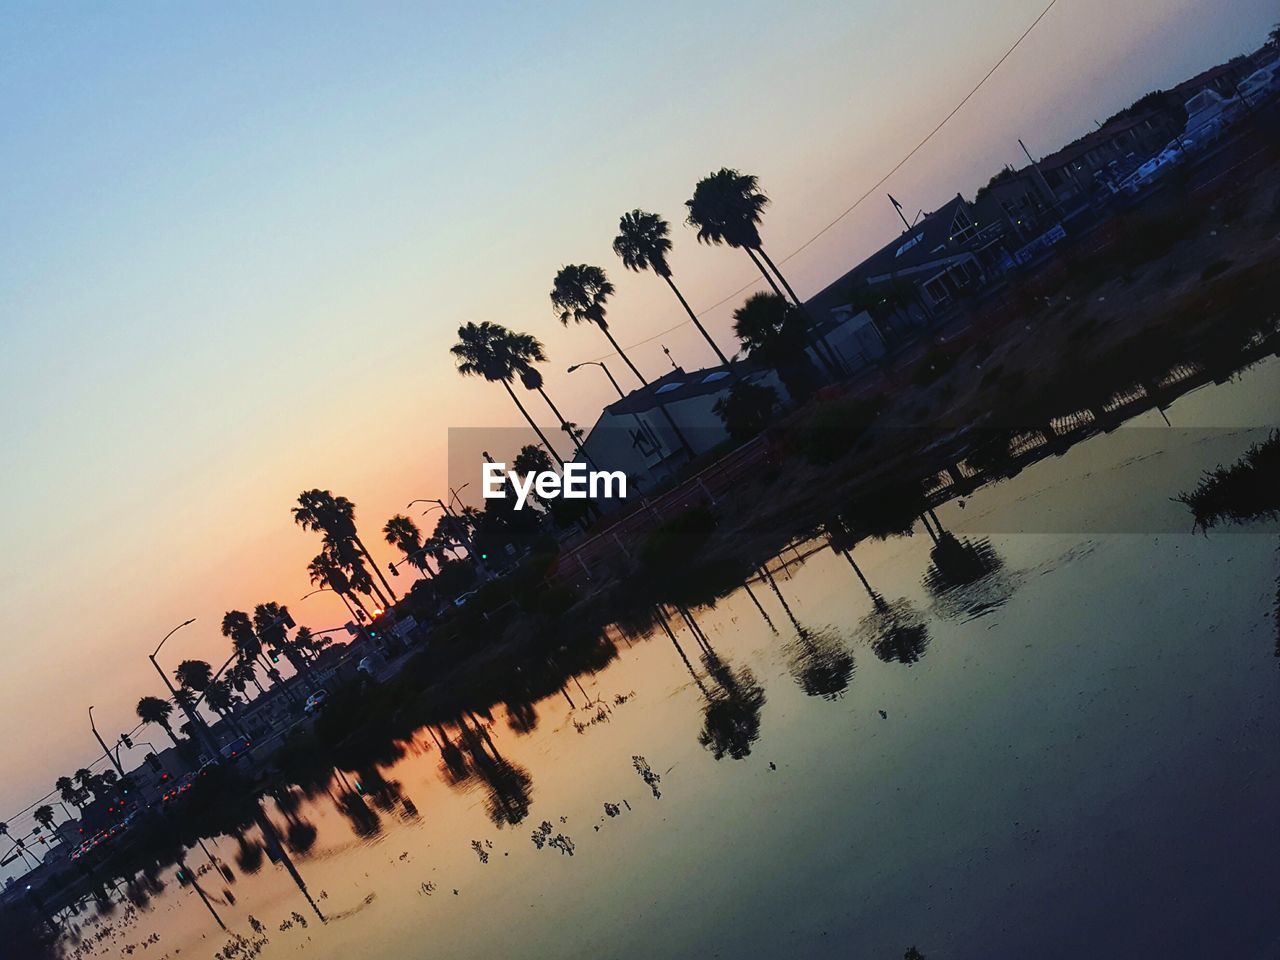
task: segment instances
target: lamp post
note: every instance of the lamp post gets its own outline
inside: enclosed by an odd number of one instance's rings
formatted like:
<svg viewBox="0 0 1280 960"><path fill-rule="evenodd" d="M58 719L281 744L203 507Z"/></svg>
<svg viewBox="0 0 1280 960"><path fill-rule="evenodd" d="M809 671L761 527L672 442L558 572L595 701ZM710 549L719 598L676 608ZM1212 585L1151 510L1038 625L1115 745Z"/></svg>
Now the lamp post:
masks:
<svg viewBox="0 0 1280 960"><path fill-rule="evenodd" d="M94 706L91 705L88 709L89 722L92 733L100 745L106 757L121 778L125 776L124 771L120 763L111 753L105 742L96 729L93 718L93 712Z"/></svg>
<svg viewBox="0 0 1280 960"><path fill-rule="evenodd" d="M216 752L209 737L207 729L192 705L178 696L177 690L173 686L168 676L160 666L156 658L160 650L171 636L180 629L195 622L195 617L187 620L170 630L160 642L153 653L148 658L164 683L171 697L179 706L187 716L193 734L211 755Z"/></svg>
<svg viewBox="0 0 1280 960"><path fill-rule="evenodd" d="M620 386L603 361L586 361L568 367L566 373L572 373L584 366L589 365L594 365L601 368L618 394L620 398L625 399L625 395Z"/></svg>

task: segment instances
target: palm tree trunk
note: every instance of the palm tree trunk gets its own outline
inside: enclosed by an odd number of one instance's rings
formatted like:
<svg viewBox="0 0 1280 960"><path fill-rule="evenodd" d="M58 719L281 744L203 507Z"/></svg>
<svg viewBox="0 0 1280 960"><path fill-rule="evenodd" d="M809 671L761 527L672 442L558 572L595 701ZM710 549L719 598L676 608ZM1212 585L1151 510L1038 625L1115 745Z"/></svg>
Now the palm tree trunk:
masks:
<svg viewBox="0 0 1280 960"><path fill-rule="evenodd" d="M749 247L742 248L747 252L752 261L760 271L771 287L776 295L784 300L788 299L778 284L773 275L769 272L761 261L757 256L756 251Z"/></svg>
<svg viewBox="0 0 1280 960"><path fill-rule="evenodd" d="M755 249L745 248L762 273L769 282L776 294L784 299L790 298L793 304L803 312L804 308L785 278L778 270L761 246ZM839 364L829 355L830 347L823 341L826 352L815 347L815 351L819 356L833 378L839 379L842 375ZM786 295L774 280L774 274L786 290ZM764 263L757 259L757 253ZM769 270L766 269L764 264L768 264Z"/></svg>
<svg viewBox="0 0 1280 960"><path fill-rule="evenodd" d="M355 604L368 618L368 612L354 591L347 591L349 592L339 594L343 599L352 615L353 619L357 619L355 609L352 605L353 600Z"/></svg>
<svg viewBox="0 0 1280 960"><path fill-rule="evenodd" d="M386 589L393 603L398 600L393 589L367 549L361 540L358 536L353 536L354 541L361 552L368 559L378 578Z"/></svg>
<svg viewBox="0 0 1280 960"><path fill-rule="evenodd" d="M626 364L643 386L648 386L648 382L618 344L607 325L601 324L597 324L606 337L617 354Z"/></svg>
<svg viewBox="0 0 1280 960"><path fill-rule="evenodd" d="M777 277L794 304L798 307L803 306L786 280L761 246L757 248L759 255Z"/></svg>
<svg viewBox="0 0 1280 960"><path fill-rule="evenodd" d="M562 469L566 466L563 460L523 405L509 383L505 380L501 381L508 393L524 417L553 458L557 461Z"/></svg>
<svg viewBox="0 0 1280 960"><path fill-rule="evenodd" d="M670 275L666 275L664 278L692 321L695 326L714 351L722 364L729 366L730 362L707 331L702 325L697 316L678 289Z"/></svg>
<svg viewBox="0 0 1280 960"><path fill-rule="evenodd" d="M180 747L182 744L169 723L166 722L161 725L173 742L176 747Z"/></svg>
<svg viewBox="0 0 1280 960"><path fill-rule="evenodd" d="M594 469L599 468L585 451L581 442L575 434L568 427L568 422L560 412L543 387L537 387L538 391L560 423L562 429L568 436L580 457L584 460Z"/></svg>

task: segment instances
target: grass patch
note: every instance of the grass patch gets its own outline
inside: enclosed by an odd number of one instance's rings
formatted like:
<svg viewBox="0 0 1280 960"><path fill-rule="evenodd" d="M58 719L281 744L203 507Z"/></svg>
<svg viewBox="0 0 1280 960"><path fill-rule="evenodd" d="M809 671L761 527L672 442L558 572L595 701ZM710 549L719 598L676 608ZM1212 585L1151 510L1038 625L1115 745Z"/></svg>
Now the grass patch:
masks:
<svg viewBox="0 0 1280 960"><path fill-rule="evenodd" d="M1219 466L1202 477L1195 489L1174 499L1190 507L1198 529L1206 530L1220 523L1243 523L1254 520L1280 517L1280 431L1273 431L1266 440L1253 444L1236 463L1226 467Z"/></svg>

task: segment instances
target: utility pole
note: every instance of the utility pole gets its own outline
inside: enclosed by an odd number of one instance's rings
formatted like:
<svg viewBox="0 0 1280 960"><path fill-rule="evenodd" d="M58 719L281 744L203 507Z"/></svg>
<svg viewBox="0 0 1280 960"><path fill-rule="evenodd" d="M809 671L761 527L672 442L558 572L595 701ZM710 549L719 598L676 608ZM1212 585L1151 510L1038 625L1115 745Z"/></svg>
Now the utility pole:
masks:
<svg viewBox="0 0 1280 960"><path fill-rule="evenodd" d="M123 768L119 761L111 752L103 739L98 732L94 723L92 711L95 708L91 705L88 710L90 726L94 736L100 745L106 757L119 776L123 779L125 775Z"/></svg>
<svg viewBox="0 0 1280 960"><path fill-rule="evenodd" d="M1038 181L1044 190L1051 205L1057 211L1060 218L1064 215L1062 209L1054 192L1050 187L1040 168L1038 163L1031 154L1021 138L1018 138L1018 143L1029 161Z"/></svg>

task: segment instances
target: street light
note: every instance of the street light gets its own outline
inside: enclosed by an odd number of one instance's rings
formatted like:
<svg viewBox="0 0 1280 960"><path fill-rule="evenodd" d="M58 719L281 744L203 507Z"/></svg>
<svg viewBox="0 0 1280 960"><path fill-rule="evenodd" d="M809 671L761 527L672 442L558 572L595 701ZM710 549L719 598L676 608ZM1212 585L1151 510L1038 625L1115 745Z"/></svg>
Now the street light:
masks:
<svg viewBox="0 0 1280 960"><path fill-rule="evenodd" d="M208 731L192 705L179 697L168 676L160 666L157 660L158 653L170 637L180 629L196 622L194 617L181 623L168 632L148 658L157 671L174 701L186 715L191 726L193 732L211 754L215 751L208 737Z"/></svg>
<svg viewBox="0 0 1280 960"><path fill-rule="evenodd" d="M584 366L591 365L599 366L604 372L620 398L625 399L625 395L618 383L603 361L586 361L568 367L566 373L572 373Z"/></svg>

